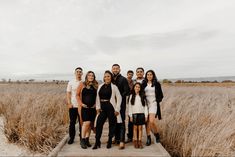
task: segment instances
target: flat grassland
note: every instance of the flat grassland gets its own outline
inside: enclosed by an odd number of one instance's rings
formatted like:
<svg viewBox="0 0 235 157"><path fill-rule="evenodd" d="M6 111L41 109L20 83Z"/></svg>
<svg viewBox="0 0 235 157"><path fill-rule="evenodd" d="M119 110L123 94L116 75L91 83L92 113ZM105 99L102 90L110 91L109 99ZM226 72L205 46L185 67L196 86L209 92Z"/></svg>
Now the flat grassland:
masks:
<svg viewBox="0 0 235 157"><path fill-rule="evenodd" d="M172 156L230 156L234 155L235 149L235 88L234 84L217 83L207 84L183 84L163 85L164 99L161 104L162 114L162 120L158 122L163 145ZM4 131L8 140L11 142L23 145L33 151L47 154L51 150L54 148L67 132L69 119L68 116L68 110L66 106L65 95L66 84L45 84L0 84L0 113L5 119Z"/></svg>

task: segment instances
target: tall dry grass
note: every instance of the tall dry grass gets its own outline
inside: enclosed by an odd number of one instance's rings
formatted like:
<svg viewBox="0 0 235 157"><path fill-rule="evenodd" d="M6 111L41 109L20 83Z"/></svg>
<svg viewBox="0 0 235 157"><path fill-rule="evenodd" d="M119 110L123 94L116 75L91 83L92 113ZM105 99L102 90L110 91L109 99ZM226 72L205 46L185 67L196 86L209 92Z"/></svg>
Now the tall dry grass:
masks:
<svg viewBox="0 0 235 157"><path fill-rule="evenodd" d="M165 97L163 102L161 105L162 109L163 119L159 123L160 132L163 137L163 144L168 151L173 156L234 156L235 148L235 87L173 87L164 87Z"/></svg>
<svg viewBox="0 0 235 157"><path fill-rule="evenodd" d="M68 112L65 103L65 85L46 84L46 85L38 84L40 85L30 84L16 84L12 85L10 84L8 85L0 85L0 114L5 117L4 131L9 141L23 145L29 148L30 150L45 153L49 152L53 148L57 145L57 144L64 136L66 134L68 121Z"/></svg>
<svg viewBox="0 0 235 157"><path fill-rule="evenodd" d="M212 86L208 87L198 86L164 86L163 88L165 97L161 105L163 119L158 122L163 145L172 156L229 156L234 155L235 149L235 87L216 87ZM5 118L5 132L9 141L18 143L27 147L31 150L46 153L56 146L66 133L68 124L68 111L65 104L65 91L66 85L46 84L16 84L12 85L0 85L0 112Z"/></svg>

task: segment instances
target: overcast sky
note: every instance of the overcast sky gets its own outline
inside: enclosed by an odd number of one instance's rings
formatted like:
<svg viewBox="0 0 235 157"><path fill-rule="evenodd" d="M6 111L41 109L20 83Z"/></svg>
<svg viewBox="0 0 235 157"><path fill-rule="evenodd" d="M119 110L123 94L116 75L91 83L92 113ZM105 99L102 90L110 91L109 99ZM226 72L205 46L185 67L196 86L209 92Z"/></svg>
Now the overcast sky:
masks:
<svg viewBox="0 0 235 157"><path fill-rule="evenodd" d="M0 77L17 77L35 74L70 74L78 66L82 66L85 71L90 70L94 71L99 75L105 70L110 69L113 63L120 63L123 75L130 69L135 70L138 66L142 66L146 69L154 69L159 78L205 77L210 76L228 76L235 75L235 0L0 0Z"/></svg>

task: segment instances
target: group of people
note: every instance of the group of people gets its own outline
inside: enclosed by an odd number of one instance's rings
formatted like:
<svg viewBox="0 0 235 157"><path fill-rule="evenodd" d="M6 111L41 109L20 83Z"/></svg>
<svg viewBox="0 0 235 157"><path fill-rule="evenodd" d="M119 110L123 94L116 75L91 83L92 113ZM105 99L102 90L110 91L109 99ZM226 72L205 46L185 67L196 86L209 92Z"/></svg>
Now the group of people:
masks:
<svg viewBox="0 0 235 157"><path fill-rule="evenodd" d="M68 144L74 143L75 133L75 125L78 118L79 128L80 144L83 149L85 149L92 146L89 141L91 130L95 131L95 143L92 149L97 149L101 147L101 139L104 123L108 118L109 127L109 131L107 144L106 148L111 148L113 144L118 144L120 149L125 149L125 143L133 142L135 148L143 148L142 139L143 125L145 125L147 138L146 145L147 146L151 145L151 130L153 133L157 143L160 142L160 136L158 131L156 118L161 119L160 103L163 99L163 95L160 83L158 81L155 73L153 70L149 70L144 74L144 69L140 67L136 69L136 79L133 80L134 72L129 70L126 78L120 74L120 65L113 63L111 72L108 70L104 72L103 81L104 82L99 85L96 79L95 73L92 71L88 71L85 77L85 81L82 81L83 69L79 67L75 69L75 73L76 79L69 81L67 88L67 103L69 110L70 123L69 126L69 134L70 138ZM128 109L128 132L127 136L128 138L125 142L126 129L125 125L126 115L126 110Z"/></svg>

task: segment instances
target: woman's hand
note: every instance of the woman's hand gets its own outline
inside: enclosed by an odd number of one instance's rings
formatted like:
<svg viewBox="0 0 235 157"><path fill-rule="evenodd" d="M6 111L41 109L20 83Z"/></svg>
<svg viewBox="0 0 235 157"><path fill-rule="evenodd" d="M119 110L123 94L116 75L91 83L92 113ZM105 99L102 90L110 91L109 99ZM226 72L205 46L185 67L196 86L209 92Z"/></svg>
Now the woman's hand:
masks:
<svg viewBox="0 0 235 157"><path fill-rule="evenodd" d="M115 113L115 116L117 116L119 115L119 112L115 111L114 115Z"/></svg>
<svg viewBox="0 0 235 157"><path fill-rule="evenodd" d="M101 111L101 109L98 109L96 111L98 115Z"/></svg>
<svg viewBox="0 0 235 157"><path fill-rule="evenodd" d="M67 105L69 109L74 107L73 106L71 103Z"/></svg>
<svg viewBox="0 0 235 157"><path fill-rule="evenodd" d="M133 118L131 116L130 118L130 122L133 122Z"/></svg>
<svg viewBox="0 0 235 157"><path fill-rule="evenodd" d="M88 108L86 104L82 104L82 107L87 108Z"/></svg>
<svg viewBox="0 0 235 157"><path fill-rule="evenodd" d="M149 121L148 120L147 116L146 118L145 116L145 122Z"/></svg>

